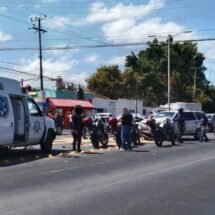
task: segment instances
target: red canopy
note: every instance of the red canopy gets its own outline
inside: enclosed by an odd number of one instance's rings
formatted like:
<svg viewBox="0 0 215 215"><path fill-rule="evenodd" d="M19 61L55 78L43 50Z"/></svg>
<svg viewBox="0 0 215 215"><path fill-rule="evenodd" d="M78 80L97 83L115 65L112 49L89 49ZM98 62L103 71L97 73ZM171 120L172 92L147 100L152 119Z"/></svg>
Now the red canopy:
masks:
<svg viewBox="0 0 215 215"><path fill-rule="evenodd" d="M81 105L84 109L95 109L95 105L94 107L89 101L83 100L64 99L48 98L47 100L48 106L49 108L53 108L68 107L72 108L73 107L77 105Z"/></svg>

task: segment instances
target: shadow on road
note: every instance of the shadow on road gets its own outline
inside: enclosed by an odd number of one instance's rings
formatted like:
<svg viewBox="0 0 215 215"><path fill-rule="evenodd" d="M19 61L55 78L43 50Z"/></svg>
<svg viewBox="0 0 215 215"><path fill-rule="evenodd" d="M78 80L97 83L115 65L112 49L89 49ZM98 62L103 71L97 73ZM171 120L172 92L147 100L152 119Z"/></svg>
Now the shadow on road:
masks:
<svg viewBox="0 0 215 215"><path fill-rule="evenodd" d="M131 150L131 152L143 152L141 153L147 152L151 152L147 150L133 150L135 149Z"/></svg>
<svg viewBox="0 0 215 215"><path fill-rule="evenodd" d="M52 150L52 152L50 153L41 153L41 150L39 149L12 149L6 152L1 152L0 155L0 167L4 167L17 165L34 161L39 160L46 158L52 158L60 156L63 153L65 153L65 150L60 150L62 149L56 150ZM77 159L77 156L76 157Z"/></svg>

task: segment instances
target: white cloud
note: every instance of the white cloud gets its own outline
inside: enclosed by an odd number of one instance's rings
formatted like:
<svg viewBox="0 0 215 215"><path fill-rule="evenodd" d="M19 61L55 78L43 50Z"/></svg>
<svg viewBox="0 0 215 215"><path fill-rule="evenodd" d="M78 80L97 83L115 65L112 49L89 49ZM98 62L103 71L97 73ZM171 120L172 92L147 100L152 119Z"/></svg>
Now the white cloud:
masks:
<svg viewBox="0 0 215 215"><path fill-rule="evenodd" d="M70 25L72 22L71 18L67 17L60 16L56 16L52 18L47 18L46 22L45 22L47 27L54 29L59 28L63 28L67 25Z"/></svg>
<svg viewBox="0 0 215 215"><path fill-rule="evenodd" d="M93 54L89 56L88 56L83 60L88 63L93 63L97 61L98 59L98 55L97 54Z"/></svg>
<svg viewBox="0 0 215 215"><path fill-rule="evenodd" d="M165 0L150 0L148 4L133 5L133 4L126 5L121 3L119 3L115 6L111 8L106 7L104 3L99 2L93 3L90 9L90 15L86 17L82 24L90 23L105 22L122 19L141 19L145 16L149 14L155 9L159 9L163 7L164 5Z"/></svg>
<svg viewBox="0 0 215 215"><path fill-rule="evenodd" d="M102 30L104 34L108 41L119 43L120 42L130 41L131 42L145 42L149 40L149 35L155 35L166 36L170 33L176 34L185 31L186 28L177 24L173 22L169 22L165 23L162 22L161 18L157 17L156 18L152 18L147 20L144 22L138 22L134 20L122 19L107 23L102 26ZM177 39L184 39L193 38L193 34L185 35L181 34L180 37L178 35ZM161 37L160 40L162 40L163 39ZM163 38L164 41L166 39L164 38Z"/></svg>
<svg viewBox="0 0 215 215"><path fill-rule="evenodd" d="M74 66L75 66L80 63L79 62L75 60L69 60L63 57L57 60L51 59L52 58L43 61L43 70L44 76L49 76L47 77L55 78L60 75L60 76L64 77L67 81L73 80L73 76L76 75L74 71ZM22 61L18 67L15 67L15 69L22 71L39 75L39 60L36 58L34 58L29 60L23 59L22 60Z"/></svg>
<svg viewBox="0 0 215 215"><path fill-rule="evenodd" d="M0 42L6 41L12 39L12 36L8 34L6 34L0 31Z"/></svg>
<svg viewBox="0 0 215 215"><path fill-rule="evenodd" d="M59 2L59 0L40 0L41 3L52 3Z"/></svg>
<svg viewBox="0 0 215 215"><path fill-rule="evenodd" d="M117 57L117 56L112 58L106 62L107 64L116 65L124 65L125 63L125 56L119 56Z"/></svg>
<svg viewBox="0 0 215 215"><path fill-rule="evenodd" d="M70 81L76 84L80 84L79 83L82 85L86 85L86 81L85 81L88 77L90 75L85 72L78 72L74 74L72 74L71 78L70 76Z"/></svg>
<svg viewBox="0 0 215 215"><path fill-rule="evenodd" d="M62 56L68 51L64 50L48 50L47 53L49 53L53 55L60 56ZM66 47L66 44L62 43L58 44L53 46L57 48Z"/></svg>
<svg viewBox="0 0 215 215"><path fill-rule="evenodd" d="M3 6L0 7L0 12L3 12L7 10L7 8Z"/></svg>
<svg viewBox="0 0 215 215"><path fill-rule="evenodd" d="M106 39L112 43L145 42L149 40L148 36L152 34L162 35L166 36L170 33L176 34L187 30L185 26L178 25L178 24L170 21L164 23L160 17L148 18L146 19L147 16L155 10L163 8L165 5L165 0L151 0L147 3L143 4L127 4L119 3L112 7L108 7L105 3L101 2L97 2L92 4L90 9L90 13L85 19L78 22L75 24L90 24L101 23L101 29ZM193 38L194 34L184 35L182 34L176 38L179 39L188 39Z"/></svg>
<svg viewBox="0 0 215 215"><path fill-rule="evenodd" d="M204 53L205 58L208 60L215 60L215 43L214 41L210 41L208 42L200 43L198 46L199 50Z"/></svg>

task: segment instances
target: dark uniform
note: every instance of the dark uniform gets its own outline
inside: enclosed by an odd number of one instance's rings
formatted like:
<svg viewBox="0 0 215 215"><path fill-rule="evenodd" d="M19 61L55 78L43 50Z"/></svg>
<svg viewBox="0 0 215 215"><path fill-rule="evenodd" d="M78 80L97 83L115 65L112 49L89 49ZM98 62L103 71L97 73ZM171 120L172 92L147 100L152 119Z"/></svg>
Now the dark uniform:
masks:
<svg viewBox="0 0 215 215"><path fill-rule="evenodd" d="M206 134L206 130L208 125L208 120L204 112L202 112L201 116L200 127L201 131L200 142L203 142L204 139L206 143L208 140L208 138Z"/></svg>
<svg viewBox="0 0 215 215"><path fill-rule="evenodd" d="M179 109L178 114L176 118L178 129L179 132L177 138L177 142L182 143L183 143L182 136L184 134L185 128L185 121L184 116L183 109Z"/></svg>
<svg viewBox="0 0 215 215"><path fill-rule="evenodd" d="M81 141L84 125L81 115L82 113L82 108L79 106L74 108L74 112L72 116L72 124L71 124L73 139L73 150L76 150L76 144L77 146L77 152L80 152L81 150Z"/></svg>

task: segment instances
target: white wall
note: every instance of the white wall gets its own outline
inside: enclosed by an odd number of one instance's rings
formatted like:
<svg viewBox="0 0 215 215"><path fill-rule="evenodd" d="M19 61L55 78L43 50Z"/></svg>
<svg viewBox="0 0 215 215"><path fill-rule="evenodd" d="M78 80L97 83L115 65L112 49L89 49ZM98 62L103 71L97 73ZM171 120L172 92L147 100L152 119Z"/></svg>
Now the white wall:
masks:
<svg viewBox="0 0 215 215"><path fill-rule="evenodd" d="M135 112L136 108L136 100L120 99L116 100L97 98L93 98L92 101L93 105L97 108L99 109L103 109L103 112L109 112L113 114L114 115L118 115L122 113L122 110L125 106L129 110L133 112ZM142 114L143 114L143 109L144 111L145 109L146 115L150 114L148 113L154 109L150 107L145 107L143 106L143 102L140 100L138 100L137 103L137 113Z"/></svg>

